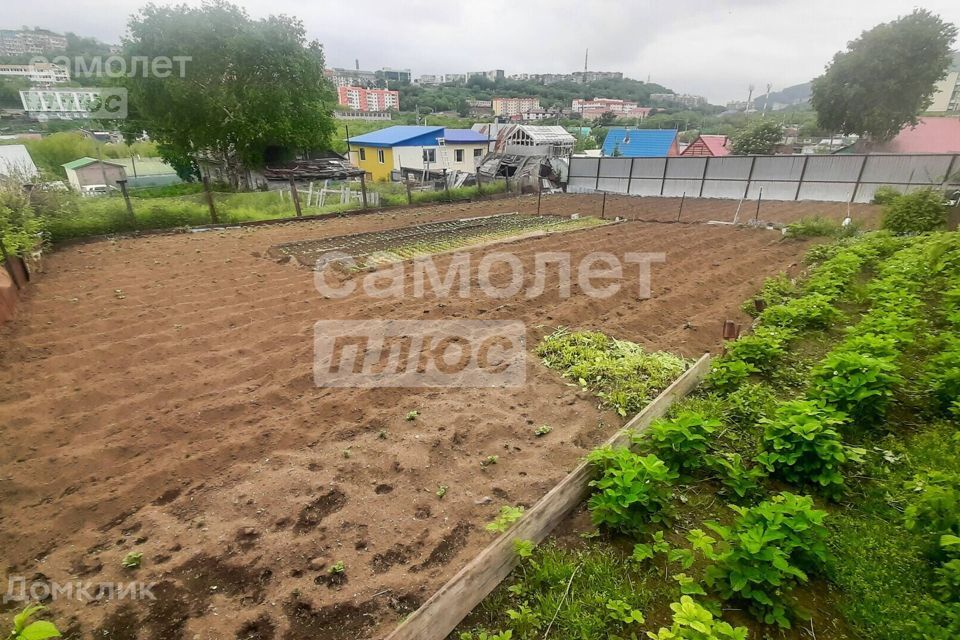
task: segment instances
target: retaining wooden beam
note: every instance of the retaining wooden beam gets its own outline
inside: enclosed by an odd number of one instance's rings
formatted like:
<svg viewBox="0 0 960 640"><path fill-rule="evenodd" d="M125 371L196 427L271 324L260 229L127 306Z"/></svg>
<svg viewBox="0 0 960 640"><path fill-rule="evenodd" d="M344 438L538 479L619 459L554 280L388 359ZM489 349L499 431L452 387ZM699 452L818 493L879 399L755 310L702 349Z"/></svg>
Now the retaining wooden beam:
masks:
<svg viewBox="0 0 960 640"><path fill-rule="evenodd" d="M385 640L442 640L494 589L499 585L519 562L514 546L514 540L521 539L539 543L590 494L589 482L594 478L595 470L585 462L581 462L577 467L521 517L510 529L501 535L455 575L418 609L387 636ZM705 353L701 358L605 443L609 446L628 446L631 442L631 433L644 430L656 419L663 416L675 401L690 393L709 371L710 355Z"/></svg>

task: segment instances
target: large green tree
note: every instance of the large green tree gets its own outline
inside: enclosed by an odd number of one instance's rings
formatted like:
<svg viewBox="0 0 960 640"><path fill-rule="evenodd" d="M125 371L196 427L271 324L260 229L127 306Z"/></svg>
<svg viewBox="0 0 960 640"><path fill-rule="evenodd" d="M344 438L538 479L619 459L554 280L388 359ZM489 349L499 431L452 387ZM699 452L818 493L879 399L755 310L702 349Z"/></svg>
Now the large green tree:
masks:
<svg viewBox="0 0 960 640"><path fill-rule="evenodd" d="M734 154L741 155L764 155L771 154L783 138L783 126L776 122L760 119L752 122L734 136L732 148Z"/></svg>
<svg viewBox="0 0 960 640"><path fill-rule="evenodd" d="M332 86L323 78L324 60L321 46L315 42L307 43L301 21L281 15L253 21L241 8L221 0L216 0L197 7L148 5L130 19L124 50L126 60L189 57L181 75L179 62L174 64L172 73L138 73L121 80L129 92L129 115L124 127L130 137L144 131L157 143L162 155L183 173L189 170L191 159L203 154L227 163L236 184L240 182L241 167L256 168L269 161L282 159L294 150L327 149L335 126L331 113L335 102Z"/></svg>
<svg viewBox="0 0 960 640"><path fill-rule="evenodd" d="M820 126L831 131L861 134L874 141L885 141L896 135L905 125L916 124L918 115L930 105L936 82L943 78L951 60L951 46L957 34L957 28L926 10L916 9L910 14L888 23L878 25L848 44L847 50L836 54L824 73L813 81L811 102L817 113Z"/></svg>

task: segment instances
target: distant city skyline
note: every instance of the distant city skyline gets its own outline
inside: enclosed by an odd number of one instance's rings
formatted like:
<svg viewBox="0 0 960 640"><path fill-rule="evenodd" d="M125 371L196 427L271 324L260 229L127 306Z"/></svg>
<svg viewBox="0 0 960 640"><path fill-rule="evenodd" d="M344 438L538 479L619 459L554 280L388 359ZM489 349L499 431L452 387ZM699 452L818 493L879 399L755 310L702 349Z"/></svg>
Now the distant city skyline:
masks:
<svg viewBox="0 0 960 640"><path fill-rule="evenodd" d="M531 0L521 5L503 0L438 6L425 0L407 0L399 12L396 4L365 0L333 5L294 0L237 0L253 18L282 13L302 19L308 36L323 43L329 67L353 68L358 58L362 69L410 68L414 77L503 68L507 76L520 73L567 73L583 70L584 51L589 48L589 70L618 71L631 78L658 83L678 93L704 95L714 104L746 99L748 85L756 85L755 97L771 82L774 91L806 81L820 74L833 55L866 29L912 11L914 4L897 0L861 0L842 2L823 0L694 0L668 4L649 1L598 0L588 3L565 0ZM93 0L77 0L70 3L49 1L8 3L0 28L17 29L25 25L95 37L108 43L120 42L129 16L145 3L140 0L112 0L109 13ZM953 0L930 0L922 5L948 21L960 24L960 5ZM186 0L188 5L200 4L200 0Z"/></svg>

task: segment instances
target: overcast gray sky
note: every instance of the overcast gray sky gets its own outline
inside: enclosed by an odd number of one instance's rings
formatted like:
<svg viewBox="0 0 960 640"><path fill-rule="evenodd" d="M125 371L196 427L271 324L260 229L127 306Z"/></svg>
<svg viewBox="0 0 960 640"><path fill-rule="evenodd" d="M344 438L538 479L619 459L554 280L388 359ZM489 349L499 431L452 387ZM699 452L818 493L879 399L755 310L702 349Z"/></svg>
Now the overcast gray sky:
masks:
<svg viewBox="0 0 960 640"><path fill-rule="evenodd" d="M280 12L302 18L309 36L325 44L328 66L352 67L356 58L364 70L388 66L412 69L414 75L503 68L507 74L526 72L569 72L583 68L585 48L589 48L589 69L622 71L629 77L657 82L677 91L705 95L715 104L745 97L749 83L763 88L770 81L776 90L817 76L832 56L865 29L911 11L915 3L892 0L498 0L442 1L432 0L358 0L320 1L298 0L236 0L254 18ZM5 0L0 27L39 26L96 37L113 44L119 41L125 30L127 17L145 3L140 0ZM960 23L960 3L956 0L929 0L920 5L956 24Z"/></svg>

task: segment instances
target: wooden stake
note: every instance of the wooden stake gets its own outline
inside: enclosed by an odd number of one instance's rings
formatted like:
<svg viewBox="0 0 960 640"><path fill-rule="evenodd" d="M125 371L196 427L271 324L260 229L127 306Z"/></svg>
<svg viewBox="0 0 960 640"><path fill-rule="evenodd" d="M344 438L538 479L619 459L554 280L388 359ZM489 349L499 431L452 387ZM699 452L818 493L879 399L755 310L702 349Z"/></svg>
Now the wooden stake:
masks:
<svg viewBox="0 0 960 640"><path fill-rule="evenodd" d="M361 190L362 200L362 208L366 209L368 205L367 202L367 193L365 181L365 172L360 177Z"/></svg>
<svg viewBox="0 0 960 640"><path fill-rule="evenodd" d="M408 201L408 205L412 205L412 195L411 184L408 176L406 182L405 180L407 196Z"/></svg>
<svg viewBox="0 0 960 640"><path fill-rule="evenodd" d="M297 218L302 216L302 212L301 205L297 188L295 180L293 176L290 176L289 181L291 198L294 204L296 214Z"/></svg>
<svg viewBox="0 0 960 640"><path fill-rule="evenodd" d="M205 174L202 175L202 181L208 205L212 223L216 224L219 222L214 202L213 195L210 188L208 176Z"/></svg>
<svg viewBox="0 0 960 640"><path fill-rule="evenodd" d="M530 509L506 532L500 536L462 569L391 633L385 640L444 640L468 613L502 581L519 562L514 546L514 540L529 540L539 544L578 505L590 495L589 483L595 476L595 469L584 461ZM633 432L645 430L655 419L664 415L675 401L686 395L696 387L709 370L710 355L706 354L606 442L607 446L617 447L630 446Z"/></svg>
<svg viewBox="0 0 960 640"><path fill-rule="evenodd" d="M118 180L117 182L120 186L121 193L125 201L127 212L129 217L132 222L135 222L135 217L127 186L127 180Z"/></svg>

